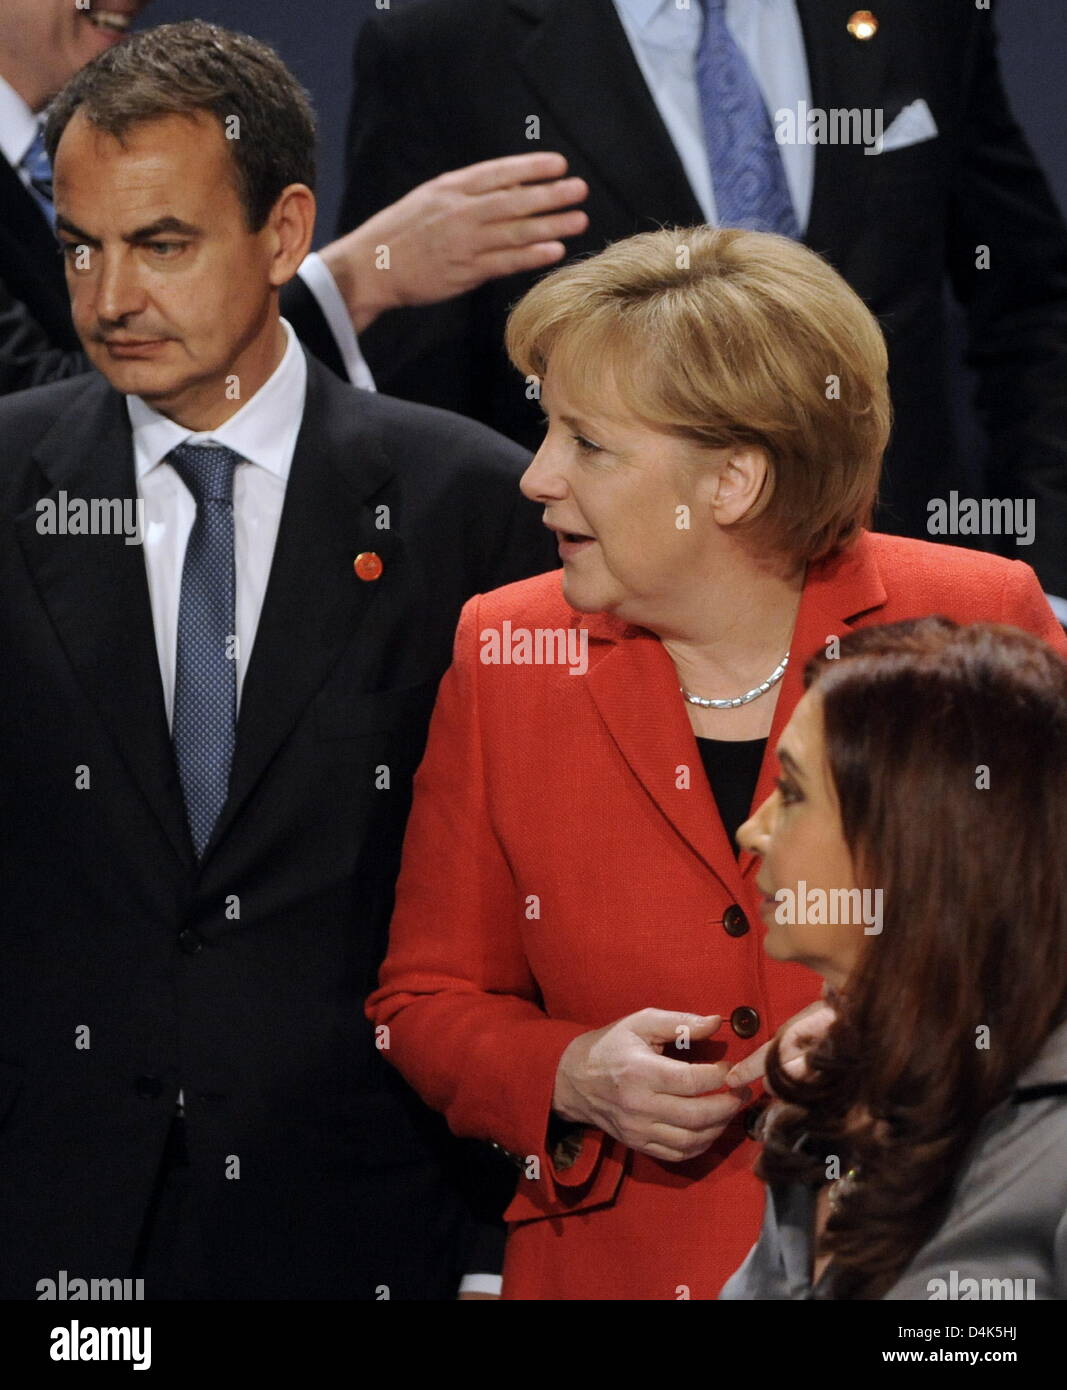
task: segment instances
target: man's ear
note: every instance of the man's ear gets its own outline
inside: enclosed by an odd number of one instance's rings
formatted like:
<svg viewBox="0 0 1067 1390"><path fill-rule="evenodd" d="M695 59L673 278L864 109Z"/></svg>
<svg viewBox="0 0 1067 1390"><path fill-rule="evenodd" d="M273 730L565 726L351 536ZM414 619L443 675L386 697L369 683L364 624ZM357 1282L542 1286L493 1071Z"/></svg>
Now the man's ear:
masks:
<svg viewBox="0 0 1067 1390"><path fill-rule="evenodd" d="M716 524L725 527L740 521L750 514L769 482L769 465L765 451L755 446L739 446L730 449L723 461L709 477L709 501Z"/></svg>
<svg viewBox="0 0 1067 1390"><path fill-rule="evenodd" d="M310 249L314 231L316 212L316 201L312 190L305 184L296 183L286 187L279 196L269 214L266 229L270 235L270 281L273 286L280 287L293 278Z"/></svg>

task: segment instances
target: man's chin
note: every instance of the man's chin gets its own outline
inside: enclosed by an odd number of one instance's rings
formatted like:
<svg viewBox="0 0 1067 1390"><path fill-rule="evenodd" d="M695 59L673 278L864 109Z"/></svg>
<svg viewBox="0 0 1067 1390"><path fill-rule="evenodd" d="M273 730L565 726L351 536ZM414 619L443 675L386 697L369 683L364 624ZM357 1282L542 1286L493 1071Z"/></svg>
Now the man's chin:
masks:
<svg viewBox="0 0 1067 1390"><path fill-rule="evenodd" d="M125 358L116 356L104 346L98 346L92 354L93 364L108 381L113 388L123 394L143 396L146 400L164 399L176 393L182 385L176 378L172 368L168 369L161 364L144 357L136 358Z"/></svg>

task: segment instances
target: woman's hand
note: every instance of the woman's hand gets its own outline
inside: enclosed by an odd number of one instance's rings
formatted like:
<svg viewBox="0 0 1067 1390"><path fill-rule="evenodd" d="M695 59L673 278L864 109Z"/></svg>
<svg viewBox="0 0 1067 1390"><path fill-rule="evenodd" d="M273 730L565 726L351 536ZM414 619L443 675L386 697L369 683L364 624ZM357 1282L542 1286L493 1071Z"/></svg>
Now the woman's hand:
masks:
<svg viewBox="0 0 1067 1390"><path fill-rule="evenodd" d="M779 1030L777 1036L781 1041L780 1056L786 1073L797 1080L807 1074L807 1053L825 1036L836 1017L834 1009L822 999L806 1008L785 1023ZM773 1039L730 1068L725 1083L733 1089L764 1077L767 1056Z"/></svg>
<svg viewBox="0 0 1067 1390"><path fill-rule="evenodd" d="M665 1045L687 1046L689 1042L711 1037L721 1025L721 1015L702 1016L648 1008L573 1039L559 1060L552 1108L563 1119L595 1126L635 1150L668 1162L683 1162L705 1152L752 1096L742 1085L729 1094L708 1094L722 1089L728 1069L726 1063L691 1063L662 1056Z"/></svg>

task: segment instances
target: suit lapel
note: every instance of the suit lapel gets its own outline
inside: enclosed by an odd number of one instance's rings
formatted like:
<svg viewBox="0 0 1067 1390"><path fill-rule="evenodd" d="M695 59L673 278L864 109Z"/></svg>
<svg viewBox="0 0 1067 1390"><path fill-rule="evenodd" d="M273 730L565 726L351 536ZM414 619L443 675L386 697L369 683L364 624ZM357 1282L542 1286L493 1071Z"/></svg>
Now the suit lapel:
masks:
<svg viewBox="0 0 1067 1390"><path fill-rule="evenodd" d="M38 530L39 515L36 504L16 519L16 528L29 570L65 653L132 778L180 858L193 862L183 804L166 718L142 546L125 544L125 536L41 534ZM34 455L50 486L42 495L61 507L63 491L69 499L135 499L136 493L132 443L124 399L96 376L86 379L86 387L38 445Z"/></svg>
<svg viewBox="0 0 1067 1390"><path fill-rule="evenodd" d="M243 804L374 603L395 584L404 549L394 531L378 529L371 501L394 473L376 431L353 414L352 388L338 381L313 358L308 358L307 404L294 455L267 589L243 688L229 795L212 838L212 846L224 836ZM377 552L385 566L381 581L362 582L353 571L354 558L363 551Z"/></svg>
<svg viewBox="0 0 1067 1390"><path fill-rule="evenodd" d="M828 111L836 108L874 110L882 108L886 86L888 38L882 31L867 41L856 40L846 28L855 7L851 0L796 0L807 57L812 108ZM862 146L822 144L815 146L815 165L811 212L803 241L838 266L843 264L848 248L858 243L859 231L866 214L866 196L872 163L881 156L865 156Z"/></svg>
<svg viewBox="0 0 1067 1390"><path fill-rule="evenodd" d="M609 188L634 216L635 228L652 222L684 226L705 221L672 142L653 101L611 0L509 0L513 9L538 21L531 35L515 56L529 83L573 143L589 161L591 177Z"/></svg>
<svg viewBox="0 0 1067 1390"><path fill-rule="evenodd" d="M34 197L26 188L17 171L0 155L0 204L3 208L3 222L11 236L18 244L24 256L32 261L40 280L47 285L59 309L66 308L68 298L64 272L55 237ZM10 286L17 293L18 285Z"/></svg>
<svg viewBox="0 0 1067 1390"><path fill-rule="evenodd" d="M656 636L601 614L585 619L592 644L608 646L599 659L591 659L587 684L601 717L634 775L677 832L737 900L742 895L742 883L759 860L745 853L736 861L702 769L694 735L679 694L677 676L667 652ZM776 765L774 747L803 691L803 669L808 659L833 635L844 636L855 617L884 605L887 595L864 532L851 550L810 567L790 648L790 660L780 693L752 805L757 807L772 791ZM681 768L689 768L688 785L678 786Z"/></svg>

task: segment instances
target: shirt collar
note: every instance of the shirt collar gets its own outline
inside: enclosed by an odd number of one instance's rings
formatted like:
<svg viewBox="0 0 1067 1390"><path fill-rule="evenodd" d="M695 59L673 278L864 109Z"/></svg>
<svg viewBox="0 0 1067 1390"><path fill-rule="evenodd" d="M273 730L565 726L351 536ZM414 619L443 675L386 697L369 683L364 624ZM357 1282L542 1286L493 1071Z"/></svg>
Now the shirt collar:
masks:
<svg viewBox="0 0 1067 1390"><path fill-rule="evenodd" d="M35 139L38 127L38 118L25 101L4 78L0 77L0 151L12 167L18 167Z"/></svg>
<svg viewBox="0 0 1067 1390"><path fill-rule="evenodd" d="M614 0L617 11L636 29L643 29L665 9L676 9L676 0ZM690 0L694 9L703 17L703 0ZM763 3L763 0L750 0L751 3Z"/></svg>
<svg viewBox="0 0 1067 1390"><path fill-rule="evenodd" d="M158 465L181 443L216 444L229 448L243 460L268 470L282 481L287 481L304 410L308 364L293 328L284 318L280 320L288 337L285 353L274 373L242 408L215 430L196 433L159 413L138 396L127 396L127 410L133 437L136 473L138 480Z"/></svg>
<svg viewBox="0 0 1067 1390"><path fill-rule="evenodd" d="M675 0L615 0L616 7L623 17L631 23L635 28L642 29L668 4L673 7Z"/></svg>

